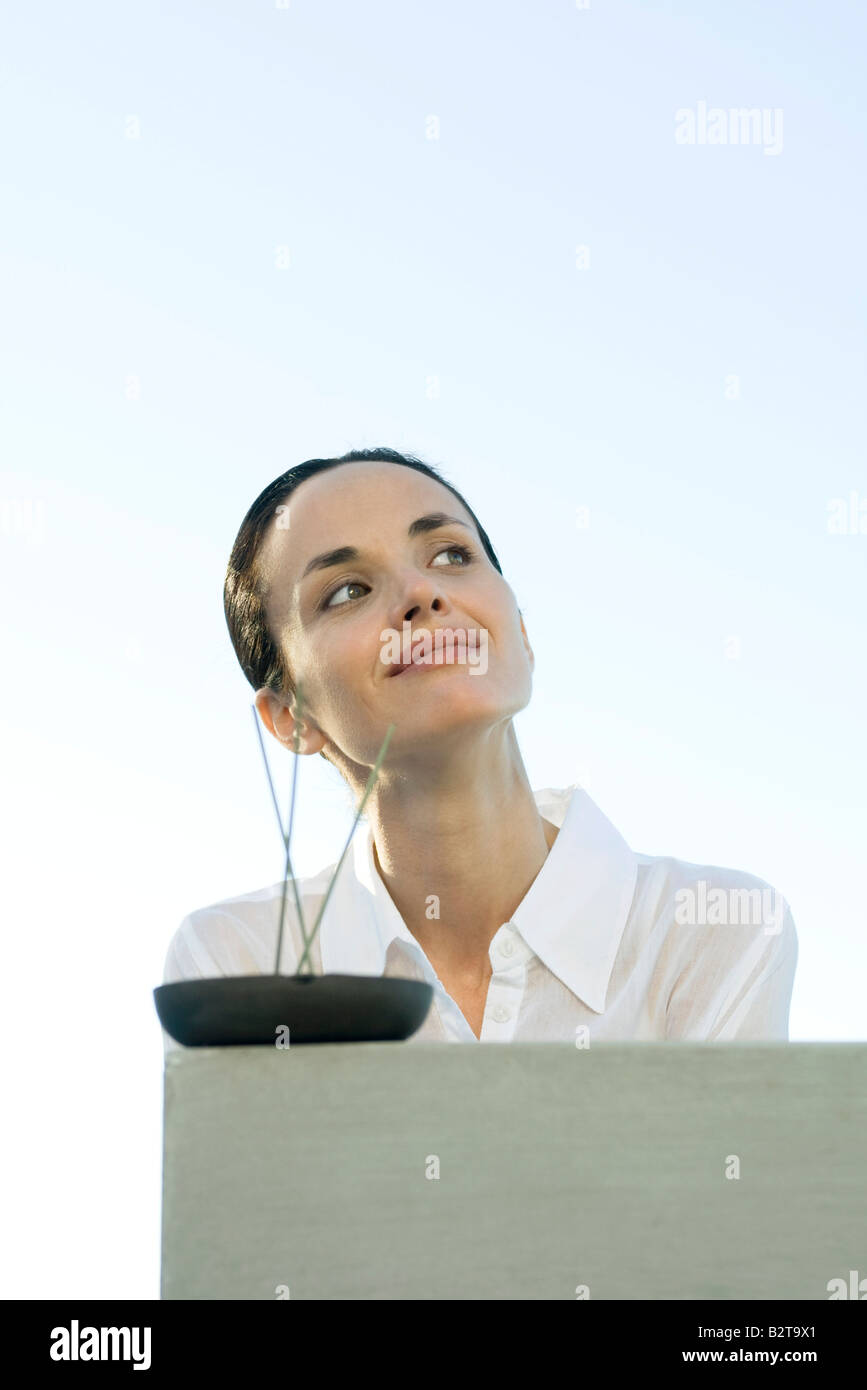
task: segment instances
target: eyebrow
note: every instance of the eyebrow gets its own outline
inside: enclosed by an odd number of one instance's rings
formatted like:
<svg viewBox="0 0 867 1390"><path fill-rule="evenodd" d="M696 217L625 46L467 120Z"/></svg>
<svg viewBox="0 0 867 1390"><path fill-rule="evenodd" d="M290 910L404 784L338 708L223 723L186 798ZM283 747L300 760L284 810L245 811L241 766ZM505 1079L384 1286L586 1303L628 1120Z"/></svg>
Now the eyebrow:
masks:
<svg viewBox="0 0 867 1390"><path fill-rule="evenodd" d="M315 556L308 562L301 576L300 583L312 572L338 566L344 563L361 559L361 552L355 546L342 546ZM456 524L472 530L467 523L441 512L434 512L415 519L410 525L407 533L409 538L435 530L451 524Z"/></svg>

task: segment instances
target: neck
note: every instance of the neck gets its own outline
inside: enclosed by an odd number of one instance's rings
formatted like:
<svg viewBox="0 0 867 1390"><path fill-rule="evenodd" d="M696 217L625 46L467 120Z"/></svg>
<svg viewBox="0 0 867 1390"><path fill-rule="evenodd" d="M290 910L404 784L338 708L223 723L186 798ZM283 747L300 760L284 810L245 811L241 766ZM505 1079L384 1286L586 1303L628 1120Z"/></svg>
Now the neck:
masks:
<svg viewBox="0 0 867 1390"><path fill-rule="evenodd" d="M499 927L508 921L540 871L559 830L540 815L511 728L503 749L509 756L486 758L484 749L468 768L463 757L460 768L437 767L435 776L393 776L377 786L365 807L374 837L374 858L378 872L406 925L439 975L481 985L490 975L488 948Z"/></svg>

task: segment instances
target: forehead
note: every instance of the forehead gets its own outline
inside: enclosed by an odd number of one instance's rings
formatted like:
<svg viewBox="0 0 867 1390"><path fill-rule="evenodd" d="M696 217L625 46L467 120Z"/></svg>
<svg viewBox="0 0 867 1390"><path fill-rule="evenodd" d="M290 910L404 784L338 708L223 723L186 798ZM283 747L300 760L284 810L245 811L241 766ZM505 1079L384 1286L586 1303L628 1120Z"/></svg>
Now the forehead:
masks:
<svg viewBox="0 0 867 1390"><path fill-rule="evenodd" d="M314 555L345 545L365 549L385 539L406 542L409 523L425 513L439 510L463 520L475 529L473 520L461 502L442 483L412 468L385 462L357 462L328 469L303 481L288 498L283 511L275 515L264 534L259 553L259 570L271 593L269 605L276 620L287 618L306 564Z"/></svg>

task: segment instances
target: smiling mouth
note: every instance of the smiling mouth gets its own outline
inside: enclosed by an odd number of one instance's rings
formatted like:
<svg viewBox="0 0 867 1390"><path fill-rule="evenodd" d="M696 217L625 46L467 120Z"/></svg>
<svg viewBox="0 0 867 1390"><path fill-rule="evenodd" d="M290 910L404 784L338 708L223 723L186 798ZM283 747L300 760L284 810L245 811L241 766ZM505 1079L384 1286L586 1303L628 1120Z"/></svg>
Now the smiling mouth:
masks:
<svg viewBox="0 0 867 1390"><path fill-rule="evenodd" d="M436 629L431 635L431 643L426 640L422 650L418 650L413 660L406 662L400 661L392 663L386 674L388 679L409 672L456 665L474 665L473 654L480 639L476 630L456 629ZM410 650L404 640L402 651ZM431 644L435 650L430 650Z"/></svg>

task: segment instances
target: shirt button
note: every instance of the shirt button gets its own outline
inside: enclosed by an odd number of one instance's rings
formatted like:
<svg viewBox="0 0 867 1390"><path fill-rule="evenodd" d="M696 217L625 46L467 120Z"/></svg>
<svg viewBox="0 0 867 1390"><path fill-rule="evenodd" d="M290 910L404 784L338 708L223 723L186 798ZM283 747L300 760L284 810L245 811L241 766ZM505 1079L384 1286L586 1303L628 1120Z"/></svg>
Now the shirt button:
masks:
<svg viewBox="0 0 867 1390"><path fill-rule="evenodd" d="M511 1010L501 1006L497 1006L491 1010L491 1016L494 1021L502 1023L508 1021L511 1017Z"/></svg>
<svg viewBox="0 0 867 1390"><path fill-rule="evenodd" d="M501 952L504 956L508 956L512 955L515 949L515 943L511 940L507 940L502 943Z"/></svg>

